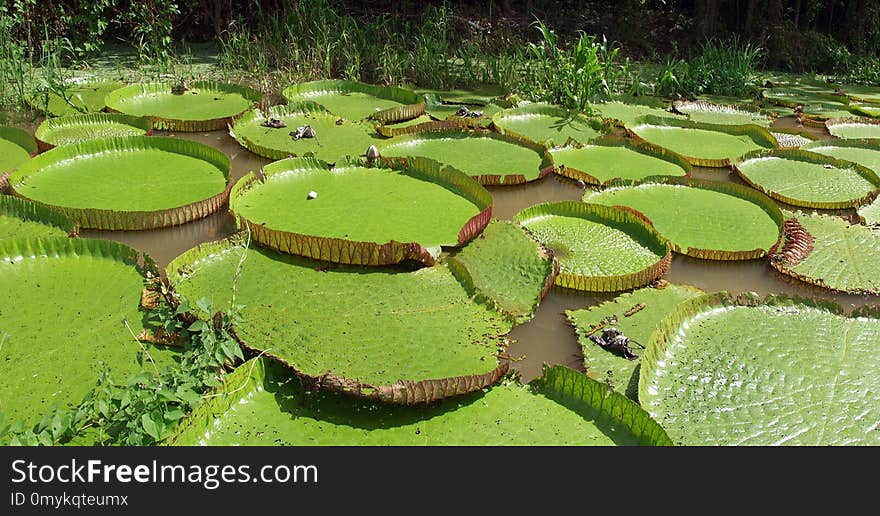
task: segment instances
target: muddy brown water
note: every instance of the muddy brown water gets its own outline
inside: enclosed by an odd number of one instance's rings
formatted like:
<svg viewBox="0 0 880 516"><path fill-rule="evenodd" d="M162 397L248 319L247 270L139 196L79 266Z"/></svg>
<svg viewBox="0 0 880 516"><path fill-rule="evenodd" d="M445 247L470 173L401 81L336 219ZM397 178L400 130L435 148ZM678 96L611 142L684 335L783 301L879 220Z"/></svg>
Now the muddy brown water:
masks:
<svg viewBox="0 0 880 516"><path fill-rule="evenodd" d="M540 376L544 364L560 364L583 371L583 356L574 331L567 321L565 311L591 306L615 298L614 294L587 293L555 287L541 304L534 318L529 322L513 329L509 336L514 341L507 352L514 359L513 366L525 382ZM764 259L738 262L716 262L675 255L669 272L663 278L673 283L692 285L707 291L755 292L759 294L777 293L836 301L847 309L878 302L878 297L840 294L798 281L776 271ZM234 219L227 210L198 221L176 227L147 231L106 231L84 230L82 237L117 240L149 254L162 269L175 257L198 244L223 238L237 231ZM575 182L554 174L527 185L508 187L489 187L494 199L493 215L500 219L509 219L524 208L541 202L565 200L580 200L584 192ZM272 161L257 156L244 149L223 130L206 133L157 133L193 140L222 150L230 159L232 178L236 180ZM692 176L704 179L740 182L730 170L694 168ZM800 128L793 117L777 119L773 126L802 130L821 138L831 138L825 129Z"/></svg>

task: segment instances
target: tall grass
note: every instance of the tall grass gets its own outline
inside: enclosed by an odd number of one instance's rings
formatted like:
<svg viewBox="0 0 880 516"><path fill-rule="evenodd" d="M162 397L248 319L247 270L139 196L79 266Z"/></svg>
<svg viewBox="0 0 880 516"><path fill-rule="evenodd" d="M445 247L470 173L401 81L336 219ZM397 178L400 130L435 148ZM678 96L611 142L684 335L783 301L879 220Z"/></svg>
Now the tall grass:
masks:
<svg viewBox="0 0 880 516"><path fill-rule="evenodd" d="M679 79L683 89L692 93L706 93L731 96L745 96L751 93L757 78L757 69L763 54L763 48L735 37L728 40L710 40L704 43L698 56L687 63L687 67L682 67L682 75Z"/></svg>

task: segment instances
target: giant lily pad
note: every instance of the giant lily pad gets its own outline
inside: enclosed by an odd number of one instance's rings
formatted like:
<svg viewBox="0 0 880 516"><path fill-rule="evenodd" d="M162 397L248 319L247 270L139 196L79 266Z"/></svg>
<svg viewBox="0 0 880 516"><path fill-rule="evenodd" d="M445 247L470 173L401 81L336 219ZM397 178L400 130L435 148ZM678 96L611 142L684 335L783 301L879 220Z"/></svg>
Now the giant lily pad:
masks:
<svg viewBox="0 0 880 516"><path fill-rule="evenodd" d="M242 321L235 330L245 345L284 362L311 386L399 404L423 403L476 390L497 382L507 370L507 363L499 365L495 355L507 345L504 336L510 329L510 323L501 313L475 301L445 266L440 265L407 272L399 269L334 266L266 249L245 248L240 237L218 243L204 244L171 261L167 274L180 293L191 298L211 297L217 307L229 304L233 292L231 282L238 269L235 302L244 305Z"/></svg>
<svg viewBox="0 0 880 516"><path fill-rule="evenodd" d="M880 318L867 312L846 317L836 305L817 305L808 301L770 297L762 302L751 297L734 298L718 293L687 301L661 322L642 358L639 388L639 402L666 430L677 445L879 445L880 435L877 429L880 390L875 372L880 364L875 345L880 341Z"/></svg>
<svg viewBox="0 0 880 516"><path fill-rule="evenodd" d="M550 150L558 174L574 179L582 180L589 184L599 185L616 179L637 180L652 176L685 176L691 171L691 164L683 157L656 145L642 141L609 137L599 139L588 145L576 146Z"/></svg>
<svg viewBox="0 0 880 516"><path fill-rule="evenodd" d="M864 166L875 172L875 174L880 174L880 142L868 140L860 140L856 139L850 140L836 139L838 140L823 140L812 142L802 147L805 150L821 154L842 160L854 162Z"/></svg>
<svg viewBox="0 0 880 516"><path fill-rule="evenodd" d="M727 167L736 158L751 151L777 147L777 141L765 128L755 125L733 125L713 124L657 118L648 116L642 119L642 123L631 128L631 133L642 139L666 148L683 156L693 165L707 167Z"/></svg>
<svg viewBox="0 0 880 516"><path fill-rule="evenodd" d="M734 105L716 104L704 101L675 101L672 106L679 112L688 115L689 120L703 123L737 125L754 124L764 127L769 127L771 123L771 118L755 109L747 109L743 107Z"/></svg>
<svg viewBox="0 0 880 516"><path fill-rule="evenodd" d="M658 231L671 241L676 252L703 259L728 260L755 259L763 256L779 241L784 216L773 201L755 190L736 184L692 179L652 178L637 183L617 185L600 192L588 192L584 197L584 202L622 206L638 211L650 220Z"/></svg>
<svg viewBox="0 0 880 516"><path fill-rule="evenodd" d="M788 86L763 89L762 94L763 98L777 104L793 108L799 106L805 107L811 104L819 104L838 105L844 107L849 104L849 100L847 96L842 94L837 94L831 90L811 86L800 85L796 86Z"/></svg>
<svg viewBox="0 0 880 516"><path fill-rule="evenodd" d="M571 143L585 143L598 136L603 128L600 122L573 111L549 104L527 104L522 106L501 111L493 115L493 124L502 133L527 139L540 144L544 144L549 147L567 145Z"/></svg>
<svg viewBox="0 0 880 516"><path fill-rule="evenodd" d="M801 148L810 144L815 141L816 141L817 137L805 132L801 132L795 129L792 130L776 128L771 131L771 135L776 139L780 148Z"/></svg>
<svg viewBox="0 0 880 516"><path fill-rule="evenodd" d="M830 209L854 207L867 199L872 193L880 188L880 178L871 170L855 163L841 160L804 150L779 149L770 151L760 151L744 155L735 167L736 173L748 184L774 198L795 206Z"/></svg>
<svg viewBox="0 0 880 516"><path fill-rule="evenodd" d="M424 98L412 91L397 87L385 87L344 80L323 80L291 85L281 92L289 102L313 101L323 106L334 115L353 121L370 119L385 123L394 122L416 118L425 112Z"/></svg>
<svg viewBox="0 0 880 516"><path fill-rule="evenodd" d="M32 238L46 236L65 236L75 233L76 229L73 223L61 213L23 199L19 199L11 196L1 195L0 200L0 239L13 238Z"/></svg>
<svg viewBox="0 0 880 516"><path fill-rule="evenodd" d="M303 103L270 107L267 114L255 109L234 120L230 133L242 146L259 155L276 160L288 157L313 157L329 162L335 162L346 156L363 156L370 145L378 144L381 140L374 135L373 127L369 124L344 120L313 103ZM302 137L295 140L292 135L300 127L308 125L316 132L313 138ZM264 125L270 118L284 121L284 127L272 127Z"/></svg>
<svg viewBox="0 0 880 516"><path fill-rule="evenodd" d="M661 288L645 288L622 294L613 300L584 309L566 311L566 316L575 329L579 343L583 351L585 368L591 377L609 384L617 391L625 394L632 399L637 400L640 358L650 339L652 333L660 321L684 301L701 295L702 291L691 286L668 285ZM588 338L593 335L601 336L603 331L613 327L618 329L631 340L630 347L637 358L630 360L620 353L598 345Z"/></svg>
<svg viewBox="0 0 880 516"><path fill-rule="evenodd" d="M261 99L260 93L243 86L210 82L195 82L179 90L180 85L165 83L134 84L115 90L106 96L106 102L109 110L135 116L149 117L156 129L172 131L195 132L216 130L225 128L232 118L248 110Z"/></svg>
<svg viewBox="0 0 880 516"><path fill-rule="evenodd" d="M74 144L96 139L115 137L147 135L152 134L152 124L149 119L119 114L100 114L74 115L47 119L35 130L35 137L41 150L47 150L57 146Z"/></svg>
<svg viewBox="0 0 880 516"><path fill-rule="evenodd" d="M500 185L520 184L538 179L552 172L552 162L549 155L543 147L519 139L490 132L476 130L468 131L450 131L441 130L434 132L424 132L393 138L381 144L379 148L383 158L425 157L450 166L472 177L484 185Z"/></svg>
<svg viewBox="0 0 880 516"><path fill-rule="evenodd" d="M556 279L556 284L565 287L591 291L620 291L644 285L656 280L667 271L671 261L671 248L668 242L645 221L632 213L606 206L569 201L545 203L527 208L513 218L534 235L536 239L552 251L560 262L560 272Z"/></svg>
<svg viewBox="0 0 880 516"><path fill-rule="evenodd" d="M144 282L144 269L137 266L139 252L119 243L103 240L56 238L0 239L0 291L8 293L0 303L0 394L0 409L5 413L7 422L24 421L33 423L54 404L78 403L95 384L100 363L106 364L117 381L124 381L131 374L140 371L136 356L141 347L135 342L129 329L136 332L141 328L140 297ZM171 351L153 348L149 351L160 367L172 360Z"/></svg>
<svg viewBox="0 0 880 516"><path fill-rule="evenodd" d="M853 293L880 294L880 232L858 224L852 225L840 218L828 215L812 215L796 214L794 218L786 221L784 243L777 253L771 256L771 264L780 271L803 281L831 289Z"/></svg>
<svg viewBox="0 0 880 516"><path fill-rule="evenodd" d="M238 218L240 226L249 228L257 242L287 253L340 263L366 265L388 265L411 259L432 265L442 246L461 245L476 236L488 223L491 216L492 197L486 190L467 176L423 159L415 160L404 166L367 167L364 163L353 161L337 164L331 169L326 162L308 158L293 158L266 165L259 177L251 173L236 184L231 195L230 208ZM309 192L315 192L317 196L310 199Z"/></svg>
<svg viewBox="0 0 880 516"><path fill-rule="evenodd" d="M880 197L877 197L872 203L861 207L858 210L858 214L862 223L871 226L880 226Z"/></svg>
<svg viewBox="0 0 880 516"><path fill-rule="evenodd" d="M858 85L842 85L841 88L846 95L851 99L861 102L880 103L880 89L874 86Z"/></svg>
<svg viewBox="0 0 880 516"><path fill-rule="evenodd" d="M863 117L861 118L835 118L828 120L825 124L831 134L836 137L844 139L880 139L880 121Z"/></svg>
<svg viewBox="0 0 880 516"><path fill-rule="evenodd" d="M148 229L181 224L204 217L220 209L227 201L230 187L228 158L220 151L192 141L163 137L135 136L97 140L55 148L27 162L11 175L9 181L14 194L57 209L83 228L108 229Z"/></svg>
<svg viewBox="0 0 880 516"><path fill-rule="evenodd" d="M106 107L105 98L107 94L125 86L123 83L114 81L98 81L90 82L70 83L62 93L48 92L44 94L38 94L29 101L34 107L54 117L66 116L100 112Z"/></svg>
<svg viewBox="0 0 880 516"><path fill-rule="evenodd" d="M244 364L227 377L225 384L183 421L168 442L177 445L307 445L485 446L534 445L669 445L668 436L640 407L616 393L607 393L605 386L575 371L559 366L546 369L543 377L527 386L511 383L425 407L405 407L381 405L325 393L308 393L299 382L270 360L258 358Z"/></svg>
<svg viewBox="0 0 880 516"><path fill-rule="evenodd" d="M28 160L34 154L38 151L37 145L33 137L28 133L23 130L17 128L0 126L0 195L4 192L8 186L7 180L9 172Z"/></svg>
<svg viewBox="0 0 880 516"><path fill-rule="evenodd" d="M855 104L851 103L848 107L850 111L854 114L861 116L873 117L874 118L880 117L880 104Z"/></svg>
<svg viewBox="0 0 880 516"><path fill-rule="evenodd" d="M616 101L609 101L602 103L591 103L590 108L594 114L622 126L629 127L636 125L639 120L646 116L652 115L657 117L686 119L686 116L672 113L666 109L659 107Z"/></svg>
<svg viewBox="0 0 880 516"><path fill-rule="evenodd" d="M559 269L558 263L548 252L523 231L521 226L508 222L495 221L488 225L483 233L447 261L449 268L469 290L483 302L491 304L520 324L531 319L540 302L549 293Z"/></svg>

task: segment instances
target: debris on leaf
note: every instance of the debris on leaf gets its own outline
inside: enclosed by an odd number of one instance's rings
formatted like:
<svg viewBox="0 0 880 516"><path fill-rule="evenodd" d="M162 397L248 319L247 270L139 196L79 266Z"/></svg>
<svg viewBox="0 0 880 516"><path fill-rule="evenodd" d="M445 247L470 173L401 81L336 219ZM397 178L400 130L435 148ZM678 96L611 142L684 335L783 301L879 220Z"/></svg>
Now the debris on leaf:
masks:
<svg viewBox="0 0 880 516"><path fill-rule="evenodd" d="M311 200L316 198L318 194L314 191L310 191L307 196L307 199Z"/></svg>
<svg viewBox="0 0 880 516"><path fill-rule="evenodd" d="M273 128L282 128L286 127L286 123L282 120L274 118L268 118L261 123L262 126Z"/></svg>

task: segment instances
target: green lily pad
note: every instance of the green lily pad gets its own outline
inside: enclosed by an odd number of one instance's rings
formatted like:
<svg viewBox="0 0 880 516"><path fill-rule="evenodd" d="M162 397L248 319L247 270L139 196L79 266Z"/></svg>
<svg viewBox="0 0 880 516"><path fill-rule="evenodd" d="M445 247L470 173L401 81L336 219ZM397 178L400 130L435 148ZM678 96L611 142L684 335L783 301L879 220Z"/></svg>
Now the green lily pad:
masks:
<svg viewBox="0 0 880 516"><path fill-rule="evenodd" d="M848 107L851 112L858 115L872 117L876 118L880 116L880 104L861 104L851 103Z"/></svg>
<svg viewBox="0 0 880 516"><path fill-rule="evenodd" d="M29 160L31 156L38 151L37 145L33 137L25 131L14 127L6 127L0 126L0 194L4 189L4 175L10 172L23 163Z"/></svg>
<svg viewBox="0 0 880 516"><path fill-rule="evenodd" d="M761 151L744 155L734 168L737 174L748 184L774 198L792 205L815 208L832 209L853 207L861 203L876 190L880 189L880 178L871 170L855 163L837 159L805 150L778 149L770 151Z"/></svg>
<svg viewBox="0 0 880 516"><path fill-rule="evenodd" d="M96 139L115 137L152 135L152 124L149 119L118 114L96 114L74 115L47 119L36 129L35 138L41 150L47 150L57 146L74 144Z"/></svg>
<svg viewBox="0 0 880 516"><path fill-rule="evenodd" d="M0 291L8 293L0 308L0 399L0 407L9 423L20 421L34 423L54 405L64 406L70 403L78 403L95 384L100 362L106 364L118 382L141 370L135 358L140 347L122 320L136 333L141 329L140 297L144 284L144 269L137 267L138 251L112 241L69 238L0 239ZM160 368L173 360L172 350L149 348Z"/></svg>
<svg viewBox="0 0 880 516"><path fill-rule="evenodd" d="M426 108L426 112L431 118L442 121L447 120L466 122L472 127L481 128L489 128L492 124L492 117L504 109L496 104L490 104L483 106L477 106L466 104L461 104L429 103ZM456 115L463 106L471 112L476 111L481 116L467 116L463 117Z"/></svg>
<svg viewBox="0 0 880 516"><path fill-rule="evenodd" d="M614 121L619 125L630 127L636 124L642 117L651 115L664 118L678 118L685 121L686 116L672 113L666 109L638 104L626 103L618 101L611 101L602 103L590 103L590 107L593 114L602 118Z"/></svg>
<svg viewBox="0 0 880 516"><path fill-rule="evenodd" d="M418 94L435 97L442 102L452 104L458 104L479 105L484 106L489 104L508 93L503 87L495 84L484 84L471 89L462 89L442 90L416 87L412 89Z"/></svg>
<svg viewBox="0 0 880 516"><path fill-rule="evenodd" d="M220 151L196 142L166 137L135 136L97 140L55 148L40 155L27 162L10 175L9 184L16 195L56 209L84 228L107 229L148 229L171 226L202 218L220 209L226 203L230 187L228 158Z"/></svg>
<svg viewBox="0 0 880 516"><path fill-rule="evenodd" d="M540 302L547 294L554 283L559 266L548 252L525 233L521 226L509 222L495 221L488 225L482 234L449 259L447 263L454 275L480 300L507 314L519 324L532 318Z"/></svg>
<svg viewBox="0 0 880 516"><path fill-rule="evenodd" d="M767 129L754 125L725 125L644 117L641 124L632 127L631 132L640 138L684 156L692 165L707 167L728 167L733 160L749 152L757 150L775 148L778 144Z"/></svg>
<svg viewBox="0 0 880 516"><path fill-rule="evenodd" d="M501 185L520 184L538 179L552 172L552 163L546 150L542 147L512 137L490 132L475 130L471 131L444 131L417 133L393 138L384 142L378 147L383 158L425 157L450 166L472 177L480 183L486 185Z"/></svg>
<svg viewBox="0 0 880 516"><path fill-rule="evenodd" d="M429 124L435 121L433 118L426 114L424 114L409 120L387 124L380 125L375 128L376 132L383 136L388 137L400 136L415 126L419 126L423 124Z"/></svg>
<svg viewBox="0 0 880 516"><path fill-rule="evenodd" d="M605 386L575 371L559 366L546 369L543 377L527 386L511 383L425 407L406 407L382 405L326 393L308 393L296 379L270 360L260 358L244 364L228 376L225 384L183 421L168 442L175 445L268 445L429 446L644 445L669 445L669 440L664 431L635 404L616 393L606 393Z"/></svg>
<svg viewBox="0 0 880 516"><path fill-rule="evenodd" d="M686 176L691 170L691 165L685 158L663 148L646 142L639 142L634 140L607 137L596 140L591 145L575 146L550 150L558 174L590 184L599 185L616 179L637 180L652 176Z"/></svg>
<svg viewBox="0 0 880 516"><path fill-rule="evenodd" d="M304 381L318 389L331 390L398 404L422 403L477 390L498 381L507 370L507 364L499 365L495 355L507 345L504 336L512 327L503 314L473 300L456 278L442 265L406 272L400 269L335 266L265 249L245 248L241 238L200 246L173 260L167 271L178 292L192 299L210 297L218 307L230 303L232 276L242 263L235 301L244 305L242 321L235 330L246 346L286 362Z"/></svg>
<svg viewBox="0 0 880 516"><path fill-rule="evenodd" d="M225 128L232 118L248 110L261 99L260 93L243 86L210 82L194 82L185 89L178 89L179 85L164 83L133 84L116 90L106 96L106 102L109 110L134 116L147 117L153 122L153 127L160 130L190 132L212 131Z"/></svg>
<svg viewBox="0 0 880 516"><path fill-rule="evenodd" d="M370 119L386 123L401 121L418 117L425 112L425 102L423 97L410 90L397 87L386 87L345 80L322 80L291 85L282 91L283 96L290 102L312 101L319 104L335 115L351 121Z"/></svg>
<svg viewBox="0 0 880 516"><path fill-rule="evenodd" d="M853 118L835 118L827 121L825 125L833 136L844 139L880 139L880 121L867 118L851 119Z"/></svg>
<svg viewBox="0 0 880 516"><path fill-rule="evenodd" d="M704 101L677 101L672 104L678 112L688 115L689 120L703 123L737 125L754 124L764 127L770 127L771 121L768 116L756 110L750 110L734 105L716 104Z"/></svg>
<svg viewBox="0 0 880 516"><path fill-rule="evenodd" d="M667 241L646 222L632 213L606 206L569 201L534 205L520 212L512 219L527 229L536 239L553 252L559 261L560 271L556 279L556 285L582 290L615 292L645 285L657 279L667 271L671 261L671 249Z"/></svg>
<svg viewBox="0 0 880 516"><path fill-rule="evenodd" d="M493 118L493 124L500 132L528 140L551 147L567 145L571 143L586 143L590 140L599 136L603 128L600 122L573 111L549 104L526 104L519 107L504 110L495 114Z"/></svg>
<svg viewBox="0 0 880 516"><path fill-rule="evenodd" d="M795 131L789 132L784 132L777 129L772 131L771 130L771 135L776 139L780 148L785 148L792 149L801 148L811 144L817 139L808 133L800 133Z"/></svg>
<svg viewBox="0 0 880 516"><path fill-rule="evenodd" d="M276 106L270 107L267 115L255 109L234 120L230 133L241 145L256 154L275 160L291 157L314 157L331 163L349 156L364 156L369 146L380 143L382 139L375 135L372 126L365 123L348 121L330 113L315 103L302 103ZM311 126L315 133L313 138L302 137L294 141L292 134L305 125ZM278 128L269 127L262 125L270 118L281 120L286 126Z"/></svg>
<svg viewBox="0 0 880 516"><path fill-rule="evenodd" d="M880 102L880 89L874 86L860 85L842 85L841 88L846 95L851 99L860 102L876 103Z"/></svg>
<svg viewBox="0 0 880 516"><path fill-rule="evenodd" d="M257 242L280 251L338 263L366 265L386 265L412 259L431 265L439 254L441 246L462 245L483 230L491 216L492 195L466 175L423 159L393 168L387 166L371 167L356 161L338 163L331 169L327 163L310 158L292 158L267 165L260 176L250 174L238 182L231 193L230 207L242 227L248 227Z"/></svg>
<svg viewBox="0 0 880 516"><path fill-rule="evenodd" d="M839 94L835 94L833 90L809 86L801 85L799 86L793 86L769 88L762 91L762 96L766 99L774 103L789 107L804 106L805 112L808 105L819 106L817 105L837 106L840 110L849 104L849 99L845 95Z"/></svg>
<svg viewBox="0 0 880 516"><path fill-rule="evenodd" d="M819 306L805 300L734 298L721 293L687 301L659 325L642 359L639 388L639 402L666 431L677 445L800 445L815 446L880 444L876 412L880 399L875 371L880 365L875 345L880 341L880 318L866 313L845 317L837 305L826 304Z"/></svg>
<svg viewBox="0 0 880 516"><path fill-rule="evenodd" d="M771 264L782 272L806 282L830 289L852 293L880 294L880 232L859 224L852 225L838 217L818 214L808 215L797 213L793 220L786 221L785 239L778 252L771 257Z"/></svg>
<svg viewBox="0 0 880 516"><path fill-rule="evenodd" d="M75 225L61 213L23 199L2 195L0 199L0 239L15 238L62 237L76 232Z"/></svg>
<svg viewBox="0 0 880 516"><path fill-rule="evenodd" d="M676 252L703 259L726 260L742 260L762 257L779 241L784 216L775 203L764 195L742 185L693 179L651 178L640 182L617 185L600 192L586 192L584 202L626 207L637 211L649 219L657 230L670 240Z"/></svg>
<svg viewBox="0 0 880 516"><path fill-rule="evenodd" d="M37 109L44 112L53 117L58 117L100 112L106 107L105 100L106 95L126 85L116 81L93 81L95 82L72 83L64 91L63 96L53 92L45 95L38 95L29 102Z"/></svg>
<svg viewBox="0 0 880 516"><path fill-rule="evenodd" d="M585 368L591 377L609 384L617 391L634 400L638 400L639 365L642 353L658 323L683 302L701 295L702 291L694 287L682 285L668 285L661 288L644 288L623 294L610 301L584 309L566 311L567 318L576 331L579 343L583 351ZM630 348L637 357L634 361L628 359L618 352L605 348L590 340L591 335L601 336L603 330L615 327L631 340Z"/></svg>
<svg viewBox="0 0 880 516"><path fill-rule="evenodd" d="M870 204L863 206L858 209L858 214L863 224L870 226L880 226L880 197L878 197Z"/></svg>
<svg viewBox="0 0 880 516"><path fill-rule="evenodd" d="M859 140L822 140L813 142L803 146L803 149L835 158L841 160L855 162L868 168L880 175L880 145L876 142L868 140Z"/></svg>

